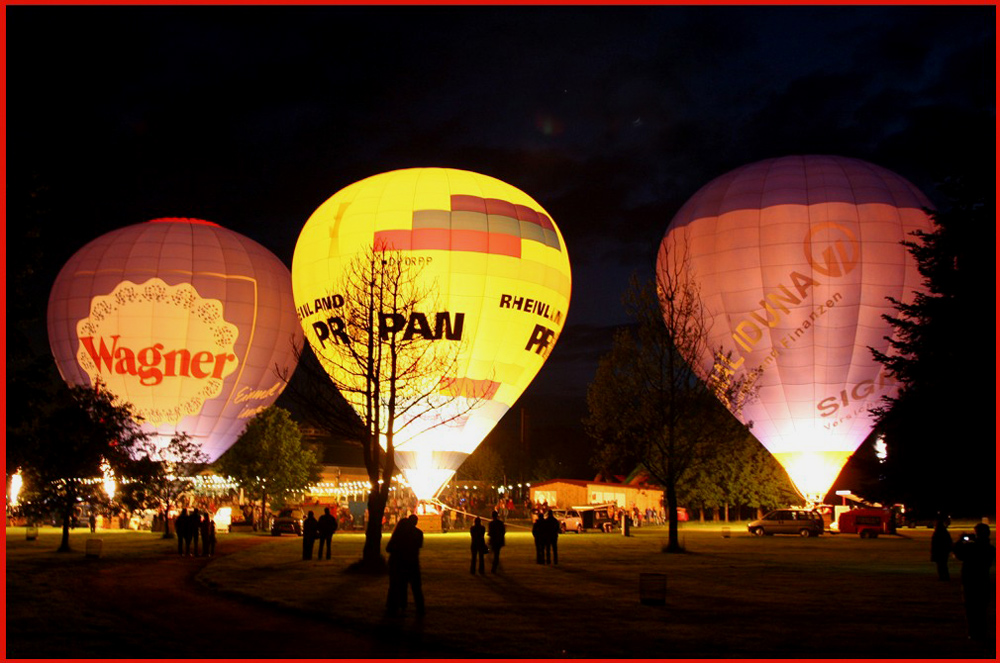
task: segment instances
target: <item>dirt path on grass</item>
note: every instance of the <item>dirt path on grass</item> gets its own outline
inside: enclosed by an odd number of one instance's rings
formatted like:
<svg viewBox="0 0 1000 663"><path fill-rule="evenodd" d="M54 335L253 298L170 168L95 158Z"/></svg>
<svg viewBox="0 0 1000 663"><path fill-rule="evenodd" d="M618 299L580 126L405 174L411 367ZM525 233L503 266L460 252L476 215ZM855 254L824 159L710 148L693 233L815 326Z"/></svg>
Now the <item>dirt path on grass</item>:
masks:
<svg viewBox="0 0 1000 663"><path fill-rule="evenodd" d="M122 626L95 645L89 638L87 649L78 653L85 657L194 658L331 658L420 657L419 646L341 629L329 621L285 611L277 607L215 592L201 585L196 578L198 572L215 559L264 542L266 538L241 537L219 540L216 558L169 556L163 558L116 562L103 566L83 584L89 593L81 601L81 609L105 611Z"/></svg>

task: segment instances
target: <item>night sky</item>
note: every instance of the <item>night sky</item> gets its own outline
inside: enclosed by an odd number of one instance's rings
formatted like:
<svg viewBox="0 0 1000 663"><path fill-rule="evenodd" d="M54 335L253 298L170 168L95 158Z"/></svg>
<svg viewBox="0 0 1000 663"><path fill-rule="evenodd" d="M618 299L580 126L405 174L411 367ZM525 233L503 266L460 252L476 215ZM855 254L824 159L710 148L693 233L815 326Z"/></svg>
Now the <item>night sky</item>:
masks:
<svg viewBox="0 0 1000 663"><path fill-rule="evenodd" d="M626 320L619 300L632 272L650 275L658 243L675 211L702 185L731 169L765 158L796 154L834 154L865 159L901 174L938 202L935 185L946 178L995 172L995 7L29 7L7 6L7 98L8 242L24 228L40 229L44 255L35 283L41 313L57 269L83 244L108 230L167 215L208 219L258 240L290 266L297 234L312 211L340 188L372 174L403 167L438 166L468 169L497 177L527 192L549 211L564 234L572 262L574 286L568 320L557 348L523 399L539 435L570 444L586 411L584 396L598 357L610 348L610 328Z"/></svg>

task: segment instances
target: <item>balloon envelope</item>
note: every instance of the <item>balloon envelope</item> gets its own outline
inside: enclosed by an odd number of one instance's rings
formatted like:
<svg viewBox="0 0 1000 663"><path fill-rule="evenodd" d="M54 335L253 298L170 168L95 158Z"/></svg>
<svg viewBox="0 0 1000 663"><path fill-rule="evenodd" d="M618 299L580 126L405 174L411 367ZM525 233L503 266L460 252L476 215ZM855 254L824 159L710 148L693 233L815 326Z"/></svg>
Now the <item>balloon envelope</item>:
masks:
<svg viewBox="0 0 1000 663"><path fill-rule="evenodd" d="M435 343L456 343L457 361L450 374L433 376L439 397L448 401L447 405L421 415L421 421L407 423L405 430L394 431L395 462L419 497L433 497L518 398L542 366L562 328L569 303L571 279L568 257L562 235L543 208L525 193L494 178L466 171L438 168L418 168L382 173L348 186L321 205L306 223L296 244L292 272L295 300L306 337L338 385L352 383L348 348L331 337L330 319L351 293L343 290L344 273L352 261L377 247L397 253L411 266L419 288L433 293L433 311L417 309L408 322L407 331L436 338ZM364 397L341 390L359 413L365 412Z"/></svg>
<svg viewBox="0 0 1000 663"><path fill-rule="evenodd" d="M869 410L885 396L895 396L898 387L871 355L869 347L888 354L892 328L881 316L896 313L887 296L908 303L922 284L913 259L902 244L914 230L930 230L929 201L910 183L890 171L859 160L829 156L794 156L763 161L739 168L707 184L686 203L672 221L660 246L657 269L661 276L678 267L698 284L710 331L706 351L692 361L706 379L732 385L758 371L756 396L735 413L783 465L798 490L809 499L821 502L845 463L874 427ZM723 398L732 411L737 406Z"/></svg>
<svg viewBox="0 0 1000 663"><path fill-rule="evenodd" d="M119 229L93 240L73 255L60 272L50 294L47 317L50 346L64 381L81 386L102 381L120 399L132 404L146 431L168 439L179 431L189 433L213 462L233 444L249 419L276 399L286 384L275 374L276 367L290 376L297 362L292 343L301 348L301 331L294 312L289 271L277 257L255 241L210 222L194 219L164 218Z"/></svg>

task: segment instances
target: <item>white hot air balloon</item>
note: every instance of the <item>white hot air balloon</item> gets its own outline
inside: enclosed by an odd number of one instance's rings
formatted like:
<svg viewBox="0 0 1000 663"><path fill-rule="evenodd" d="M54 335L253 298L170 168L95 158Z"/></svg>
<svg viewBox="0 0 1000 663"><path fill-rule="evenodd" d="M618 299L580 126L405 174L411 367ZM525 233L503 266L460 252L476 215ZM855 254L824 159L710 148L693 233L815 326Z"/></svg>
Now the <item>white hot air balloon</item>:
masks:
<svg viewBox="0 0 1000 663"><path fill-rule="evenodd" d="M809 501L821 502L851 455L872 431L871 407L897 391L896 384L871 354L870 347L888 354L892 328L881 316L895 313L889 297L908 303L922 282L914 261L902 243L916 230L930 231L929 200L909 182L885 169L859 160L829 156L796 156L766 160L734 170L708 183L683 206L671 223L659 248L657 272L680 266L697 283L710 329L706 352L690 359L705 379L725 384L757 372L757 395L735 413L782 464L800 493Z"/></svg>

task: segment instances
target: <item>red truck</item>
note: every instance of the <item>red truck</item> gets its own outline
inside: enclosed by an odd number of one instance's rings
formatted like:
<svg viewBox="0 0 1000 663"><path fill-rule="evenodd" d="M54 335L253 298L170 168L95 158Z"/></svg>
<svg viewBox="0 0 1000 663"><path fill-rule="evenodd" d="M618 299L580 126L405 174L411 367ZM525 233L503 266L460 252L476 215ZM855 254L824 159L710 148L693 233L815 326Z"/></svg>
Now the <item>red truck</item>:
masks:
<svg viewBox="0 0 1000 663"><path fill-rule="evenodd" d="M880 534L895 534L896 530L895 521L895 516L892 510L888 509L869 507L862 507L843 512L838 517L838 530L842 533L858 533L861 538L875 538Z"/></svg>

